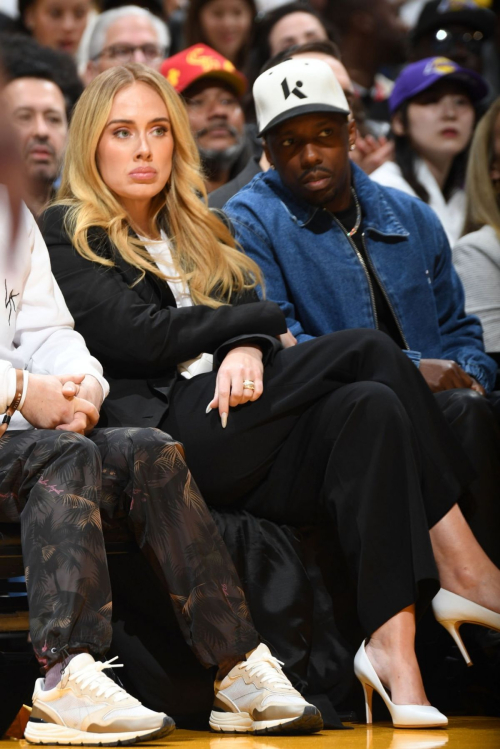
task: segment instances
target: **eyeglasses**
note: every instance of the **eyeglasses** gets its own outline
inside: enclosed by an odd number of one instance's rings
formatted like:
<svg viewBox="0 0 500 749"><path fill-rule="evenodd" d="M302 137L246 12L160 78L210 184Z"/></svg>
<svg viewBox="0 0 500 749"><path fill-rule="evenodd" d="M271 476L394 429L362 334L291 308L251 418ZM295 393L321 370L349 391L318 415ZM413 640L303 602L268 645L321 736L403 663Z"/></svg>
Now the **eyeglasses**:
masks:
<svg viewBox="0 0 500 749"><path fill-rule="evenodd" d="M442 55L453 50L454 47L464 45L472 52L480 53L484 40L484 36L482 32L478 31L471 32L453 31L442 29L438 29L435 33L433 39L433 46L436 53Z"/></svg>
<svg viewBox="0 0 500 749"><path fill-rule="evenodd" d="M125 64L133 60L134 53L139 50L143 55L146 61L153 62L162 59L166 56L166 48L150 43L141 45L119 44L115 44L103 49L100 53L93 58L94 61L102 57L107 57L115 60L121 64Z"/></svg>

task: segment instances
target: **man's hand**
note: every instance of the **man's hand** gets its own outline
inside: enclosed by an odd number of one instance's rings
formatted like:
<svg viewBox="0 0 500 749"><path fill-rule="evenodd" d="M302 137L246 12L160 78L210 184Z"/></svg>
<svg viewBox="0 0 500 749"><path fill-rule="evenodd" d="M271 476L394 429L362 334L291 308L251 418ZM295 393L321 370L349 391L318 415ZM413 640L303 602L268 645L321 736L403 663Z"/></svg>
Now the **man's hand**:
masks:
<svg viewBox="0 0 500 749"><path fill-rule="evenodd" d="M474 390L482 395L485 395L485 390L478 382L469 375L455 362L450 360L428 359L422 359L419 367L420 371L433 393L459 388L466 388Z"/></svg>
<svg viewBox="0 0 500 749"><path fill-rule="evenodd" d="M281 341L283 348L291 347L297 345L297 340L288 328L286 334L280 334L279 339Z"/></svg>
<svg viewBox="0 0 500 749"><path fill-rule="evenodd" d="M218 407L222 425L226 426L229 408L251 401L256 401L263 393L263 372L262 351L257 346L242 346L233 348L225 357L218 371L214 398L210 403L207 410ZM254 384L254 390L243 388L244 380L251 380Z"/></svg>
<svg viewBox="0 0 500 749"><path fill-rule="evenodd" d="M82 433L94 427L99 417L98 411L94 404L80 397L63 393L63 385L60 377L49 375L29 374L28 387L25 401L21 410L22 415L36 428L52 429L57 428L66 429L73 425L72 431ZM65 381L69 380L71 376L66 376ZM76 382L76 387L80 387Z"/></svg>
<svg viewBox="0 0 500 749"><path fill-rule="evenodd" d="M394 143L383 136L378 139L371 135L368 135L364 138L358 135L355 142L356 148L349 156L366 174L370 174L387 161L393 159L394 155Z"/></svg>
<svg viewBox="0 0 500 749"><path fill-rule="evenodd" d="M97 379L91 375L62 375L58 377L63 387L62 390L64 396L70 399L76 396L94 405L96 410L99 412L103 399L103 391L101 386ZM55 428L70 431L75 431L84 434L93 429L100 415L97 413L97 420L95 420L87 413L79 411L74 413L74 419L68 424L60 424Z"/></svg>

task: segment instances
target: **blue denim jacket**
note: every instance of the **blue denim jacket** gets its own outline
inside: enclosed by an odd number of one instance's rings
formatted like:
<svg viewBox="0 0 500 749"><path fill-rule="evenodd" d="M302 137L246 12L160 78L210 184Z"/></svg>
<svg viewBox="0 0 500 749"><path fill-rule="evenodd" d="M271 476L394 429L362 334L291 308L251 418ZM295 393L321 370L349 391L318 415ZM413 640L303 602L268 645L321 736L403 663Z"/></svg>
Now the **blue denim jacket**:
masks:
<svg viewBox="0 0 500 749"><path fill-rule="evenodd" d="M237 240L263 271L267 298L278 303L286 315L288 326L299 342L334 331L349 328L375 328L376 324L367 275L350 241L328 212L296 198L283 184L277 172L269 171L257 176L228 201L224 208L234 225ZM481 325L477 317L465 314L463 287L452 264L450 247L438 217L426 204L395 189L384 187L372 181L356 165L352 165L354 184L363 212L363 235L368 257L391 306L404 338L409 356L418 364L420 358L451 359L490 391L495 381L496 363L484 353Z"/></svg>

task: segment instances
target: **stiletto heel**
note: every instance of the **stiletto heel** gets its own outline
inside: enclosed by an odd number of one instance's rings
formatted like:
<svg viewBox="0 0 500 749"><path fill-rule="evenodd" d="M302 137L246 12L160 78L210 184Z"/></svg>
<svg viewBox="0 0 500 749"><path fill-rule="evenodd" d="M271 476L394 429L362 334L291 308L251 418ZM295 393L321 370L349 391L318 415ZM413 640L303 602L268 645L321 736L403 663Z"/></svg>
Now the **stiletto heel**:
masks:
<svg viewBox="0 0 500 749"><path fill-rule="evenodd" d="M367 725L371 725L373 721L372 718L372 708L373 688L368 684L362 682L363 691L365 700L366 720Z"/></svg>
<svg viewBox="0 0 500 749"><path fill-rule="evenodd" d="M367 725L372 723L372 705L373 689L377 692L385 703L390 713L394 727L409 728L443 727L448 725L448 719L435 708L431 706L411 705L397 705L392 702L375 671L366 653L364 641L360 647L354 659L354 667L355 673L363 687L365 700Z"/></svg>
<svg viewBox="0 0 500 749"><path fill-rule="evenodd" d="M473 663L460 635L459 630L461 622L451 621L438 621L446 630L454 640L458 647L467 665L472 667Z"/></svg>
<svg viewBox="0 0 500 749"><path fill-rule="evenodd" d="M459 631L461 624L466 623L480 625L500 632L500 615L463 597L441 588L432 601L432 606L435 618L452 636L468 666L472 666L472 661L464 644Z"/></svg>

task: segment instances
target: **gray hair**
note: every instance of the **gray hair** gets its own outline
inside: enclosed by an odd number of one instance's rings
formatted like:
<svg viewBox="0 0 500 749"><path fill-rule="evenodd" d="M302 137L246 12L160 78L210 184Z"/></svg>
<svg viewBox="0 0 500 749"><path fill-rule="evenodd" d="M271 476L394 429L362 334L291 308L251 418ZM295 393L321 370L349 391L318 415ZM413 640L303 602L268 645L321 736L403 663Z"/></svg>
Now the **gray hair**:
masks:
<svg viewBox="0 0 500 749"><path fill-rule="evenodd" d="M87 58L91 60L97 57L103 51L108 30L115 22L123 18L133 16L148 19L155 30L158 38L158 44L166 49L166 55L170 46L170 34L167 25L159 18L146 9L133 5L129 5L105 11L98 16L88 43L87 54Z"/></svg>

